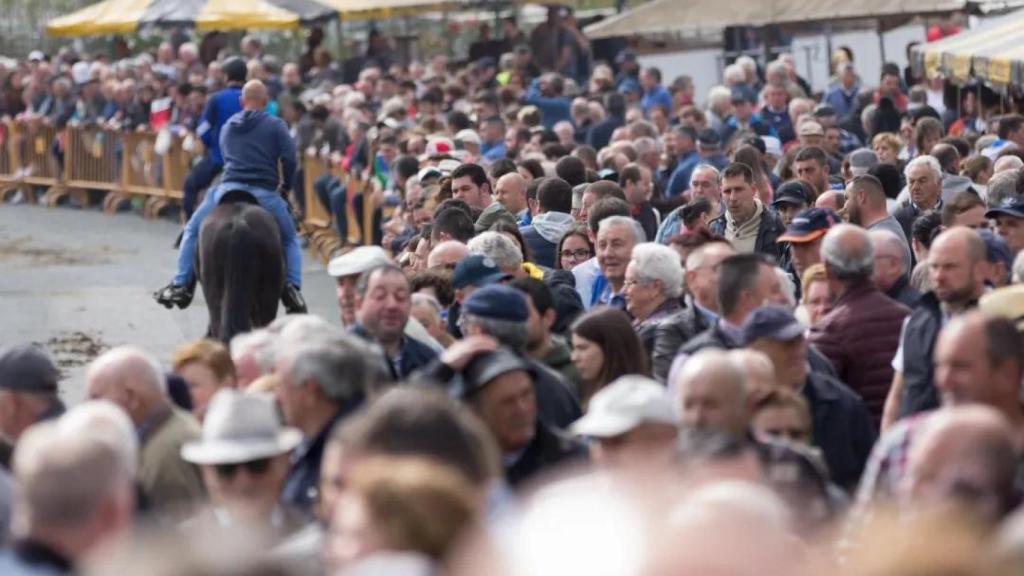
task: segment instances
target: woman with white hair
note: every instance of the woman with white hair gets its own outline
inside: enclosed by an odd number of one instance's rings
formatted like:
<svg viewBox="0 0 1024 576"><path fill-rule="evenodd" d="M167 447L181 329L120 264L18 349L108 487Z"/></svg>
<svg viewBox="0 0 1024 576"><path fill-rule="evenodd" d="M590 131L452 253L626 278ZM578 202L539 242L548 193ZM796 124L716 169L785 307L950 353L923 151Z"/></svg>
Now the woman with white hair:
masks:
<svg viewBox="0 0 1024 576"><path fill-rule="evenodd" d="M672 248L656 243L650 242L636 245L632 252L630 261L626 269L623 290L627 310L633 318L633 324L648 354L653 351L656 329L661 320L678 311L683 290L684 273L677 253Z"/></svg>

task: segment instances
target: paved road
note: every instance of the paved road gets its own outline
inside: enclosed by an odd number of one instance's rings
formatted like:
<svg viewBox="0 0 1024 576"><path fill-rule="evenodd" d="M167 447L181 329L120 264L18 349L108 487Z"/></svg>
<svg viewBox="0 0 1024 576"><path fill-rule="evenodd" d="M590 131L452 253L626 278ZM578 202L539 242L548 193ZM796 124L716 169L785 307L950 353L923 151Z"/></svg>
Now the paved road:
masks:
<svg viewBox="0 0 1024 576"><path fill-rule="evenodd" d="M171 278L176 253L170 247L180 227L168 220L147 221L133 212L110 216L94 210L4 204L0 206L0 346L26 341L42 343L52 351L65 372L61 395L71 404L83 398L82 379L85 364L105 348L129 343L148 349L167 365L177 344L205 335L207 316L200 291L190 309L169 311L155 304L150 295ZM307 252L304 256L304 290L311 312L333 321L337 316L333 284L318 259Z"/></svg>

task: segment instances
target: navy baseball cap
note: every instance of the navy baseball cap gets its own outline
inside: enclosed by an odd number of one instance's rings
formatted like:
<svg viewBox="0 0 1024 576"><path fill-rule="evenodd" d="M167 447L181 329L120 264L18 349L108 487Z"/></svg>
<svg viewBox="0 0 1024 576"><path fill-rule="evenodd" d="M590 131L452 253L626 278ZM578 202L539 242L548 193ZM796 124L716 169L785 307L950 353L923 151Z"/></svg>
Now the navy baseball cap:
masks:
<svg viewBox="0 0 1024 576"><path fill-rule="evenodd" d="M511 372L522 371L534 378L535 372L532 366L524 359L504 348L499 348L491 352L484 352L472 358L463 371L461 379L456 379L452 391L452 395L461 399L468 398L485 387L499 377Z"/></svg>
<svg viewBox="0 0 1024 576"><path fill-rule="evenodd" d="M697 142L699 146L706 148L719 148L722 144L722 138L718 131L708 128L701 131L698 135Z"/></svg>
<svg viewBox="0 0 1024 576"><path fill-rule="evenodd" d="M460 289L470 285L480 287L495 283L508 278L508 274L500 270L494 260L486 256L480 255L470 255L459 262L455 267L452 278L453 288Z"/></svg>
<svg viewBox="0 0 1024 576"><path fill-rule="evenodd" d="M57 391L60 377L60 372L49 354L40 346L32 344L22 344L7 348L0 355L0 389L32 393L52 393Z"/></svg>
<svg viewBox="0 0 1024 576"><path fill-rule="evenodd" d="M797 180L793 180L784 183L775 191L774 198L772 205L777 206L780 204L791 204L809 206L812 204L812 194L808 187L804 182Z"/></svg>
<svg viewBox="0 0 1024 576"><path fill-rule="evenodd" d="M516 322L526 322L529 317L529 311L525 295L518 290L509 286L498 284L493 284L476 290L467 298L462 307L463 312L483 318Z"/></svg>
<svg viewBox="0 0 1024 576"><path fill-rule="evenodd" d="M1003 262L1007 271L1012 270L1014 256L1005 240L990 230L981 228L978 232L984 242L986 249L986 257L987 261L992 263L999 262Z"/></svg>
<svg viewBox="0 0 1024 576"><path fill-rule="evenodd" d="M1024 196L1012 196L1004 199L999 206L988 210L985 215L986 218L994 218L1000 215L1006 215L1018 218L1024 218Z"/></svg>
<svg viewBox="0 0 1024 576"><path fill-rule="evenodd" d="M788 225L784 235L779 237L779 241L795 243L811 242L821 237L833 226L841 222L841 218L832 209L812 207L798 213Z"/></svg>
<svg viewBox="0 0 1024 576"><path fill-rule="evenodd" d="M641 88L638 82L632 78L628 78L619 83L618 92L623 94L632 93L638 93L642 92Z"/></svg>
<svg viewBox="0 0 1024 576"><path fill-rule="evenodd" d="M778 341L790 341L804 334L805 328L787 307L776 305L766 305L754 310L743 324L742 333L744 345L748 345L755 340L762 338Z"/></svg>
<svg viewBox="0 0 1024 576"><path fill-rule="evenodd" d="M755 92L749 87L745 85L735 85L731 91L731 102L734 103L742 102L752 104L756 102L757 98Z"/></svg>

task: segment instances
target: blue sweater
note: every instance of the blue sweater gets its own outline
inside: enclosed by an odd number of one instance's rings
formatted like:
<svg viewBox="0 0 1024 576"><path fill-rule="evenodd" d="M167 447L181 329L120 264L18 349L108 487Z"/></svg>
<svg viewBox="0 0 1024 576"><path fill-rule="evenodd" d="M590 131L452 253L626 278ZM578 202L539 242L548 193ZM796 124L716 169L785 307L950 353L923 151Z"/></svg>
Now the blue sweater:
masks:
<svg viewBox="0 0 1024 576"><path fill-rule="evenodd" d="M284 190L290 189L296 168L296 152L294 142L284 121L263 111L246 110L231 117L221 132L220 145L225 165L222 181L242 183L269 190L277 190L280 183ZM279 160L282 166L280 176L278 170Z"/></svg>
<svg viewBox="0 0 1024 576"><path fill-rule="evenodd" d="M556 96L550 97L542 96L539 86L539 79L535 79L531 84L528 90L524 100L526 104L536 106L542 113L543 123L546 128L551 128L557 123L564 120L572 123L571 108L571 102L569 98Z"/></svg>
<svg viewBox="0 0 1024 576"><path fill-rule="evenodd" d="M197 132L206 148L210 160L219 166L224 163L220 147L220 135L223 127L233 115L242 110L240 99L241 95L241 86L229 86L210 97L203 111L201 122L197 128Z"/></svg>

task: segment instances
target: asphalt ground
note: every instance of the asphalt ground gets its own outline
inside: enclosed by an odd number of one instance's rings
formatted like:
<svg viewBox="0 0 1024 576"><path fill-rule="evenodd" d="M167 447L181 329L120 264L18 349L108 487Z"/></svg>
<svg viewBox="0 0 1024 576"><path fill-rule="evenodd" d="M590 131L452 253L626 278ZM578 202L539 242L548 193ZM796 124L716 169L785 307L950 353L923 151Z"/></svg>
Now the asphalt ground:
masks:
<svg viewBox="0 0 1024 576"><path fill-rule="evenodd" d="M110 347L128 344L147 349L168 367L175 348L185 342L206 335L207 311L200 289L188 310L168 310L152 301L152 293L167 284L173 274L176 252L171 246L181 227L171 218L147 220L131 210L108 216L99 210L0 203L0 347L27 341L41 344L51 351L64 373L60 391L66 402L75 403L84 397L83 374L88 362ZM337 323L334 284L317 257L306 251L303 264L303 290L310 312Z"/></svg>

